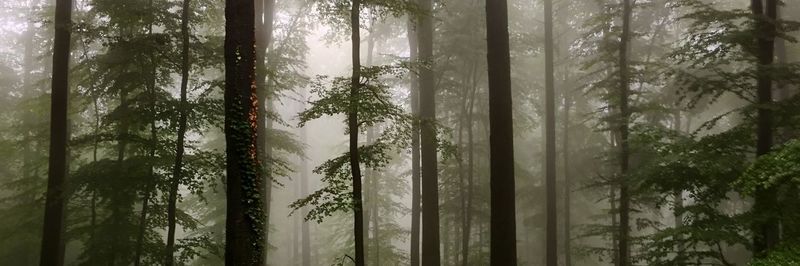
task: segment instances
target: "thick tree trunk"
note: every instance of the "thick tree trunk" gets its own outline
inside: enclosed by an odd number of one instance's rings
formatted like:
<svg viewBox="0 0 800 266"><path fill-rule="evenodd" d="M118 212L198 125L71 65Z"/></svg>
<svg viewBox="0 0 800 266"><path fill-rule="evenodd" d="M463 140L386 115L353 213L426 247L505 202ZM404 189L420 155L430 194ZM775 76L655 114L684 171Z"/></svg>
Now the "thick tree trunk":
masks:
<svg viewBox="0 0 800 266"><path fill-rule="evenodd" d="M506 0L486 1L487 45L487 55L489 84L490 150L491 232L490 262L492 266L517 265L516 250L515 190L512 102L508 26L508 13Z"/></svg>
<svg viewBox="0 0 800 266"><path fill-rule="evenodd" d="M354 214L355 266L365 266L364 243L364 221L362 195L362 176L360 166L360 157L358 144L359 134L358 107L358 95L361 87L360 76L360 44L361 40L360 35L360 12L361 0L353 0L350 13L352 53L352 72L350 93L349 97L350 105L350 110L348 114L349 148L353 190L352 195Z"/></svg>
<svg viewBox="0 0 800 266"><path fill-rule="evenodd" d="M623 6L622 33L619 48L619 77L620 81L619 96L619 117L617 123L618 130L620 135L619 152L619 167L620 197L619 214L620 218L619 225L619 239L618 248L620 265L625 266L631 266L631 261L629 237L630 229L629 225L630 219L630 202L629 187L627 179L629 164L629 141L628 143L630 113L628 103L630 85L628 52L631 35L631 25L632 7L631 0L623 0Z"/></svg>
<svg viewBox="0 0 800 266"><path fill-rule="evenodd" d="M758 20L756 24L756 31L761 33L758 38L756 55L758 59L757 88L757 101L758 105L757 116L757 136L756 153L758 157L769 153L773 143L773 117L770 106L773 102L772 95L773 80L771 76L769 67L774 61L775 49L776 25L774 21L777 17L777 0L765 0L766 7L761 0L752 0L751 5L752 12ZM755 256L763 256L780 242L779 221L775 216L777 201L775 188L769 188L756 191L754 208L756 212L761 214L766 219L754 223L753 245Z"/></svg>
<svg viewBox="0 0 800 266"><path fill-rule="evenodd" d="M420 133L418 121L419 121L419 90L418 77L412 72L410 80L410 98L412 115L416 121L412 125L411 157L412 171L411 176L412 192L411 221L410 266L420 266L420 211L420 177L421 173L420 158ZM407 34L408 38L410 54L410 61L415 63L418 59L418 45L416 27L413 19L410 18L408 24L408 30Z"/></svg>
<svg viewBox="0 0 800 266"><path fill-rule="evenodd" d="M422 266L440 265L439 207L437 157L437 145L435 123L436 119L435 90L433 67L433 13L431 0L419 0L420 8L423 14L418 17L417 29L420 60L426 64L420 70L419 82L420 94L420 108L421 166L422 209Z"/></svg>
<svg viewBox="0 0 800 266"><path fill-rule="evenodd" d="M181 28L182 47L181 74L178 128L176 146L175 159L168 194L168 200L167 221L168 225L167 242L165 258L165 266L170 266L174 265L174 252L176 225L177 199L178 189L182 176L184 152L185 152L185 136L187 128L188 104L188 84L190 65L189 57L190 55L190 40L189 25L191 0L184 0L182 5Z"/></svg>
<svg viewBox="0 0 800 266"><path fill-rule="evenodd" d="M555 110L555 97L554 54L553 19L553 5L552 0L544 0L545 30L545 84L545 128L545 174L546 198L546 266L555 266L558 264L557 241L557 234L558 230L557 226L556 177L556 169Z"/></svg>
<svg viewBox="0 0 800 266"><path fill-rule="evenodd" d="M255 15L253 2L242 0L226 0L225 16L226 20L225 55L225 119L227 196L225 261L227 266L240 265L263 265L263 233L264 227L262 199L260 186L264 185L257 156L257 135L258 101L255 83L255 48L254 19Z"/></svg>
<svg viewBox="0 0 800 266"><path fill-rule="evenodd" d="M64 261L64 222L66 199L67 151L68 140L67 121L69 90L68 74L69 70L72 0L57 0L55 18L55 32L53 58L53 67L51 101L50 142L48 180L42 236L40 259L40 266L63 265Z"/></svg>

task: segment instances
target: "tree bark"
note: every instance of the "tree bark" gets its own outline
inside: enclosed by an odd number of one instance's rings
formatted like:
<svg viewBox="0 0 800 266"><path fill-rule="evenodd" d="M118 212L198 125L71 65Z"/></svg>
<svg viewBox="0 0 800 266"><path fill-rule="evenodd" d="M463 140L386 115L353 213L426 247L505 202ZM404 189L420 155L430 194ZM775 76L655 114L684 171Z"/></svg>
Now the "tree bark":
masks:
<svg viewBox="0 0 800 266"><path fill-rule="evenodd" d="M362 176L360 166L360 157L358 144L359 132L358 109L359 92L361 87L360 76L360 44L361 40L360 35L360 12L361 0L353 0L350 13L352 53L352 72L350 94L349 96L350 108L348 115L349 146L350 158L350 163L352 178L352 196L354 212L355 266L365 266L364 247L364 221L362 195Z"/></svg>
<svg viewBox="0 0 800 266"><path fill-rule="evenodd" d="M188 84L190 65L190 38L189 25L191 0L184 0L182 5L181 26L182 49L180 94L178 130L177 135L175 158L168 195L168 204L167 217L168 227L167 242L165 260L165 266L170 266L174 265L174 251L176 226L177 198L178 191L183 169L183 160L185 149L185 136L187 128L188 104Z"/></svg>
<svg viewBox="0 0 800 266"><path fill-rule="evenodd" d="M564 178L564 229L564 258L565 266L572 266L571 251L571 192L570 155L571 157L570 148L570 115L572 100L569 96L569 92L565 89L563 93L564 95L564 113L562 141Z"/></svg>
<svg viewBox="0 0 800 266"><path fill-rule="evenodd" d="M418 18L418 23L417 27L419 56L424 65L420 70L419 82L420 94L420 112L421 164L422 214L422 266L440 265L439 207L437 157L437 145L435 123L436 119L435 90L435 85L433 69L433 26L432 22L433 16L433 5L431 0L420 0L419 3L422 14Z"/></svg>
<svg viewBox="0 0 800 266"><path fill-rule="evenodd" d="M420 266L420 211L420 177L421 173L420 158L420 141L419 118L419 91L418 76L413 73L410 76L410 98L412 115L415 120L412 126L411 156L412 162L411 184L412 184L411 229L410 266ZM408 32L407 32L410 54L409 60L415 64L418 59L418 40L414 20L410 18L408 24Z"/></svg>
<svg viewBox="0 0 800 266"><path fill-rule="evenodd" d="M263 207L260 187L263 183L257 152L258 97L255 82L255 47L254 20L255 14L253 1L241 0L226 0L225 16L226 20L225 53L225 120L227 197L225 262L227 266L242 265L263 265L264 232Z"/></svg>
<svg viewBox="0 0 800 266"><path fill-rule="evenodd" d="M54 42L51 102L50 142L48 179L40 258L40 266L64 265L64 222L66 199L67 152L68 138L67 121L69 90L69 82L68 78L69 68L72 0L57 0L55 16L55 33Z"/></svg>
<svg viewBox="0 0 800 266"><path fill-rule="evenodd" d="M489 90L490 136L490 178L491 206L490 265L495 266L517 265L516 248L515 191L512 98L510 71L509 38L508 31L508 13L506 0L486 1L487 51Z"/></svg>
<svg viewBox="0 0 800 266"><path fill-rule="evenodd" d="M557 234L558 230L557 226L556 177L556 168L555 113L555 100L554 51L553 26L553 5L552 0L544 0L545 30L545 84L545 141L545 174L546 198L546 265L551 266L555 266L558 264L557 242Z"/></svg>
<svg viewBox="0 0 800 266"><path fill-rule="evenodd" d="M629 238L630 229L629 225L630 217L630 203L629 186L627 182L627 177L629 165L629 141L628 143L630 113L628 103L630 85L628 52L631 35L631 25L632 7L631 0L622 0L623 4L622 33L619 48L619 77L620 81L618 130L620 135L619 164L620 199L619 214L620 218L619 225L619 246L618 248L620 265L625 266L631 265Z"/></svg>
<svg viewBox="0 0 800 266"><path fill-rule="evenodd" d="M769 153L773 144L773 117L770 106L773 102L772 95L773 80L769 66L773 64L775 53L775 40L777 32L775 21L777 17L777 0L752 0L751 7L753 14L757 20L755 24L757 37L757 47L756 55L758 59L757 76L757 101L758 105L756 122L757 132L756 155L760 157ZM753 246L755 256L762 257L780 242L779 221L775 216L777 201L775 188L756 190L754 208L764 219L754 223Z"/></svg>

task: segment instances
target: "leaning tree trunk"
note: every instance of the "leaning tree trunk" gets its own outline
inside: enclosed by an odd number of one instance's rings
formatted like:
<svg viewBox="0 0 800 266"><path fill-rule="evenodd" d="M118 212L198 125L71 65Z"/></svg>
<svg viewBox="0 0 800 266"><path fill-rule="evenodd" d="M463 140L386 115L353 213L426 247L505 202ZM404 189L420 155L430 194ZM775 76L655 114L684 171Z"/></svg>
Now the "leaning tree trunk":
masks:
<svg viewBox="0 0 800 266"><path fill-rule="evenodd" d="M241 0L226 0L225 16L226 20L225 53L225 90L224 94L225 110L226 168L226 183L227 197L225 261L227 266L242 265L263 265L263 232L264 228L262 198L259 187L266 181L261 179L259 162L257 156L257 124L258 102L255 85L255 65L256 61L255 50L254 21L255 14L253 1Z"/></svg>
<svg viewBox="0 0 800 266"><path fill-rule="evenodd" d="M190 65L189 57L190 55L190 44L189 21L191 0L184 0L182 8L181 27L182 48L181 73L179 112L178 130L177 135L175 158L172 174L172 179L169 184L167 217L168 227L167 242L165 258L165 266L172 266L174 263L174 252L176 225L177 199L178 190L183 170L183 163L185 148L185 136L187 129L188 103L188 84Z"/></svg>
<svg viewBox="0 0 800 266"><path fill-rule="evenodd" d="M631 0L623 0L623 8L622 33L619 48L619 77L620 81L619 94L619 117L617 122L618 130L620 135L619 152L620 173L619 220L619 239L618 248L620 265L625 266L631 265L630 246L629 239L630 229L629 225L630 219L630 204L629 185L627 179L629 164L629 125L630 113L628 100L630 87L629 66L628 52L631 35L631 25L632 7Z"/></svg>
<svg viewBox="0 0 800 266"><path fill-rule="evenodd" d="M773 116L769 106L773 103L772 94L773 81L770 72L770 65L774 63L775 47L776 25L774 21L777 17L777 0L766 0L766 7L761 0L752 0L751 9L757 20L756 24L756 31L762 33L757 36L757 46L756 55L758 59L757 76L757 101L758 105L757 114L757 137L756 152L757 156L762 156L770 152L773 142ZM753 244L755 256L764 256L771 249L777 245L780 239L779 226L779 221L774 214L777 203L776 192L774 188L758 189L755 196L754 211L767 218L762 221L754 222Z"/></svg>
<svg viewBox="0 0 800 266"><path fill-rule="evenodd" d="M68 73L69 68L71 20L72 0L57 0L56 5L53 62L51 104L50 141L48 179L40 258L40 266L63 265L64 261L64 229L65 205L67 197L66 192L67 158L67 146L69 137L67 127L67 118L69 91Z"/></svg>
<svg viewBox="0 0 800 266"><path fill-rule="evenodd" d="M516 240L514 158L512 107L508 23L507 0L493 0L486 3L487 43L487 54L489 89L490 151L490 200L491 209L490 262L492 266L516 265Z"/></svg>
<svg viewBox="0 0 800 266"><path fill-rule="evenodd" d="M360 76L360 12L361 0L353 0L350 13L352 53L352 72L350 88L349 101L350 106L348 114L349 146L350 157L349 161L351 169L353 190L352 195L354 214L355 266L365 266L364 249L364 221L362 195L362 176L360 166L360 157L358 143L359 134L358 105L359 93L361 85Z"/></svg>
<svg viewBox="0 0 800 266"><path fill-rule="evenodd" d="M412 170L411 177L412 191L411 222L410 265L415 266L420 266L420 194L420 145L419 116L419 90L418 77L412 72L410 83L410 100L412 115L415 120L412 125L411 142L411 148ZM409 19L407 32L410 54L409 60L415 63L418 59L418 50L417 35L413 19Z"/></svg>

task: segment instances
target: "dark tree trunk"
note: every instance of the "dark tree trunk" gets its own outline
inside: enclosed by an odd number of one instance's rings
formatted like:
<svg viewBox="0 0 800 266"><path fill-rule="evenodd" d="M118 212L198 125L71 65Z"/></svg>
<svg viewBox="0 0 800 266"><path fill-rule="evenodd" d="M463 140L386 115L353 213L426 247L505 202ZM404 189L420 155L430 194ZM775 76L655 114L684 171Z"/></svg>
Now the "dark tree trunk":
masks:
<svg viewBox="0 0 800 266"><path fill-rule="evenodd" d="M487 0L486 5L488 78L489 82L490 144L490 166L491 218L490 263L494 266L508 266L517 264L516 251L515 191L512 104L508 24L508 13L506 0Z"/></svg>
<svg viewBox="0 0 800 266"><path fill-rule="evenodd" d="M754 54L758 57L757 80L757 101L758 105L757 116L757 136L756 153L758 157L769 153L773 143L773 116L769 106L773 103L772 94L773 81L769 66L773 64L775 53L775 40L777 29L775 22L777 15L777 0L765 0L766 7L761 0L752 0L751 5L752 11L757 20L755 32L759 32L757 39L757 49ZM753 226L754 230L753 248L756 256L763 256L780 242L779 221L775 216L777 201L775 188L756 190L754 209L756 213L760 213L765 219L755 222Z"/></svg>
<svg viewBox="0 0 800 266"><path fill-rule="evenodd" d="M258 106L257 131L257 154L261 169L260 176L264 183L259 187L262 191L261 196L264 211L263 220L263 242L264 246L262 263L268 263L269 245L270 206L273 181L271 177L271 173L269 163L272 152L271 146L267 144L268 134L272 127L272 122L267 116L268 109L270 105L269 97L270 93L267 78L268 65L266 61L268 48L272 45L273 33L275 0L256 0L254 4L255 12L255 25L256 65L256 78L257 96L259 100Z"/></svg>
<svg viewBox="0 0 800 266"><path fill-rule="evenodd" d="M545 30L545 78L546 82L545 89L545 158L546 210L546 266L555 266L558 264L557 241L557 234L558 230L557 226L556 177L556 168L555 113L555 100L554 51L553 26L553 5L552 0L544 0Z"/></svg>
<svg viewBox="0 0 800 266"><path fill-rule="evenodd" d="M172 179L169 185L167 219L168 227L166 253L165 258L165 266L172 266L174 263L174 253L176 222L176 209L178 189L182 175L185 146L185 136L187 128L188 96L188 84L190 65L189 57L190 55L190 40L189 25L191 0L184 0L182 6L181 29L182 46L181 75L180 91L179 116L174 167L172 173Z"/></svg>
<svg viewBox="0 0 800 266"><path fill-rule="evenodd" d="M48 180L42 236L40 259L40 266L63 265L64 261L64 229L65 205L67 198L66 191L67 159L67 147L69 138L67 124L69 89L68 75L69 71L70 43L72 0L57 0L56 4L53 61L51 105L50 142Z"/></svg>
<svg viewBox="0 0 800 266"><path fill-rule="evenodd" d="M353 190L352 195L354 214L355 266L365 266L364 247L364 221L362 195L362 176L360 166L360 157L358 144L359 132L358 109L358 95L361 87L360 76L360 44L361 40L360 35L360 12L361 0L353 0L350 13L352 53L352 72L350 93L349 97L350 105L350 110L348 114L349 148Z"/></svg>
<svg viewBox="0 0 800 266"><path fill-rule="evenodd" d="M419 0L422 15L418 17L417 31L418 35L418 49L420 60L426 64L420 70L419 82L420 94L420 108L421 166L422 212L422 266L440 265L439 207L438 188L437 153L437 145L435 123L435 84L433 69L433 27L432 0Z"/></svg>
<svg viewBox="0 0 800 266"><path fill-rule="evenodd" d="M620 265L625 266L631 265L629 237L630 229L629 225L630 217L630 202L629 187L627 179L629 164L629 145L628 141L630 113L628 103L630 85L628 52L631 35L631 25L632 7L631 0L622 0L623 4L622 33L619 48L619 77L620 81L619 96L619 116L617 124L620 139L619 148L619 160L620 164L619 179L620 186L619 209L619 239L618 248Z"/></svg>
<svg viewBox="0 0 800 266"><path fill-rule="evenodd" d="M413 266L420 266L420 260L420 187L420 134L418 120L419 122L419 90L418 77L412 73L410 83L410 98L412 115L417 121L413 122L411 137L412 137L411 148L412 169L411 178L412 190L411 223L410 264ZM410 55L409 61L414 62L418 61L418 50L417 35L413 19L409 19L407 36L408 36Z"/></svg>
<svg viewBox="0 0 800 266"><path fill-rule="evenodd" d="M264 183L259 172L261 171L257 156L257 126L258 102L255 85L255 67L256 59L255 52L254 19L255 15L253 2L242 0L226 0L225 16L226 20L225 53L225 91L224 95L225 109L226 165L226 184L227 196L225 261L227 266L240 265L263 265L263 233L264 225L262 199L259 187Z"/></svg>

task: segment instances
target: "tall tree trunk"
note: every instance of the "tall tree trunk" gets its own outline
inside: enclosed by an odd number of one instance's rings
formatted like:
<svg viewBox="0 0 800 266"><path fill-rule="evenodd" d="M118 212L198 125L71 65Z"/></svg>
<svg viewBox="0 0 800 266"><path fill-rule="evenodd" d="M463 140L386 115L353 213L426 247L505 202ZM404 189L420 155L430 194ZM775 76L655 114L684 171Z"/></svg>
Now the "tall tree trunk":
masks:
<svg viewBox="0 0 800 266"><path fill-rule="evenodd" d="M68 78L69 68L71 22L72 0L56 0L55 25L51 101L50 142L48 180L42 236L40 259L40 266L63 265L64 261L64 227L65 207L67 199L66 191L67 159L67 148L69 136L67 129L67 121L69 90L69 82Z"/></svg>
<svg viewBox="0 0 800 266"><path fill-rule="evenodd" d="M564 180L564 232L564 258L565 266L572 266L571 253L571 181L570 166L571 168L570 159L571 154L570 151L570 115L572 100L569 94L568 87L563 90L564 100L563 130L562 137L563 162Z"/></svg>
<svg viewBox="0 0 800 266"><path fill-rule="evenodd" d="M263 265L264 233L263 206L260 186L264 186L257 153L258 100L255 85L255 68L256 60L254 25L255 12L253 2L242 0L226 0L225 16L226 20L225 55L225 87L224 100L225 104L226 176L227 194L225 262L227 266L240 265Z"/></svg>
<svg viewBox="0 0 800 266"><path fill-rule="evenodd" d="M758 157L769 153L773 143L773 116L769 106L773 103L772 94L773 81L770 68L774 61L775 51L775 40L777 32L775 21L777 17L777 0L752 0L751 9L757 20L755 32L759 32L757 39L757 48L756 55L758 59L757 78L757 101L758 105L757 114L757 134L756 153ZM756 191L754 210L766 219L755 222L753 226L754 230L754 252L756 256L763 256L780 241L779 220L775 216L777 201L775 188L769 188Z"/></svg>
<svg viewBox="0 0 800 266"><path fill-rule="evenodd" d="M411 266L420 266L420 211L420 177L421 173L420 158L420 141L419 118L419 90L418 77L413 72L410 76L410 98L412 115L416 121L412 125L411 157L412 161L412 167L411 180L412 188L411 225L410 262ZM407 35L408 39L410 54L409 60L412 62L418 61L418 43L417 39L416 26L413 18L409 18Z"/></svg>
<svg viewBox="0 0 800 266"><path fill-rule="evenodd" d="M302 241L302 266L311 266L311 249L310 226L307 221L303 220L302 223L302 231L301 235ZM305 198L308 194L309 170L308 160L303 157L300 165L301 183L301 196ZM308 143L307 128L303 127L301 130L302 143ZM302 217L306 217L308 213L307 207L301 208ZM305 95L302 99L306 99ZM302 109L305 110L305 105Z"/></svg>
<svg viewBox="0 0 800 266"><path fill-rule="evenodd" d="M144 196L142 200L142 207L139 220L139 229L137 237L134 260L134 265L137 266L141 265L141 258L143 254L144 244L147 227L147 217L150 206L150 201L155 192L157 185L154 165L150 165L149 170L150 182L149 186L145 187ZM150 124L150 137L149 156L152 161L156 161L156 150L158 145L156 124L157 120L157 110L156 106L157 102L156 89L156 62L155 57L151 53L149 65L150 76L147 87L150 104L149 115L151 119ZM148 35L152 36L153 32L153 21L150 21ZM153 0L149 0L149 7L153 8Z"/></svg>
<svg viewBox="0 0 800 266"><path fill-rule="evenodd" d="M489 88L490 144L490 165L491 219L490 262L492 266L517 265L516 249L515 189L512 100L510 70L507 0L486 0L487 52Z"/></svg>
<svg viewBox="0 0 800 266"><path fill-rule="evenodd" d="M418 17L418 24L417 29L420 60L426 64L420 70L419 82L420 94L420 116L421 122L420 126L421 146L421 167L422 209L422 266L440 265L439 207L437 157L437 145L435 123L436 117L435 94L435 85L433 69L433 6L431 0L419 0L422 15Z"/></svg>
<svg viewBox="0 0 800 266"><path fill-rule="evenodd" d="M361 87L360 76L360 44L361 40L360 35L360 12L361 0L353 0L350 13L352 53L352 72L350 93L349 95L350 109L348 115L349 146L350 158L350 163L352 178L352 196L354 212L355 266L365 266L364 243L364 221L362 195L362 176L360 166L360 157L358 144L359 132L358 109L359 104L358 100L359 92Z"/></svg>
<svg viewBox="0 0 800 266"><path fill-rule="evenodd" d="M474 143L473 128L474 108L475 96L477 89L477 63L473 63L472 67L471 80L472 81L469 102L467 109L467 116L466 120L467 134L467 181L466 202L462 235L462 266L468 266L469 264L471 227L472 215L473 186L474 172Z"/></svg>
<svg viewBox="0 0 800 266"><path fill-rule="evenodd" d="M184 0L182 5L181 28L182 47L181 74L179 112L179 116L174 167L173 168L168 195L168 204L167 217L168 227L167 242L165 260L165 266L172 266L174 263L174 252L176 225L177 199L178 189L182 176L184 152L185 152L185 135L187 130L188 100L188 84L190 65L189 57L190 55L190 38L189 25L191 0Z"/></svg>
<svg viewBox="0 0 800 266"><path fill-rule="evenodd" d="M629 98L630 83L629 70L629 44L631 36L631 25L632 7L631 0L622 0L623 4L622 33L619 48L619 78L620 82L619 95L619 117L617 123L618 130L620 135L619 152L619 167L620 199L619 214L620 218L619 225L619 239L618 248L620 265L625 266L631 265L629 237L630 229L629 225L630 217L630 204L629 185L627 179L629 164L629 141L628 143L630 113L628 104Z"/></svg>
<svg viewBox="0 0 800 266"><path fill-rule="evenodd" d="M262 189L261 198L264 212L263 219L263 241L264 247L262 257L262 261L265 266L268 261L269 247L270 214L271 210L270 206L273 182L269 162L271 159L272 149L267 143L268 135L272 128L273 122L268 118L267 114L270 104L269 96L270 94L267 77L268 67L266 60L268 49L272 46L275 5L275 0L255 0L254 6L255 10L255 27L256 65L256 78L257 96L260 100L258 105L257 132L257 154L261 169L260 176L263 182L259 189Z"/></svg>
<svg viewBox="0 0 800 266"><path fill-rule="evenodd" d="M553 12L553 5L552 0L544 0L545 30L545 78L546 82L545 89L545 152L546 215L546 266L555 266L558 264L557 241L557 229L556 173L555 113L555 94L554 89L555 85L554 66Z"/></svg>

